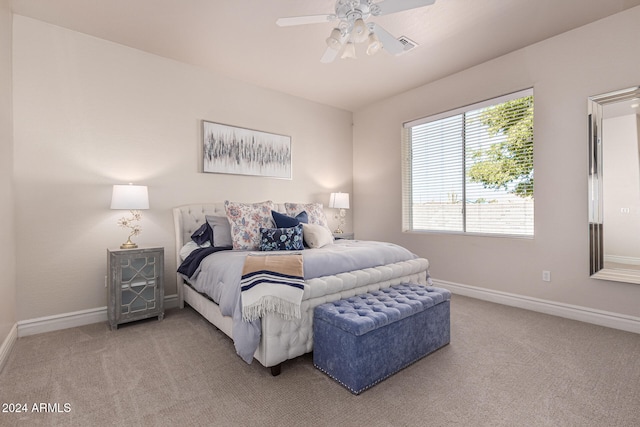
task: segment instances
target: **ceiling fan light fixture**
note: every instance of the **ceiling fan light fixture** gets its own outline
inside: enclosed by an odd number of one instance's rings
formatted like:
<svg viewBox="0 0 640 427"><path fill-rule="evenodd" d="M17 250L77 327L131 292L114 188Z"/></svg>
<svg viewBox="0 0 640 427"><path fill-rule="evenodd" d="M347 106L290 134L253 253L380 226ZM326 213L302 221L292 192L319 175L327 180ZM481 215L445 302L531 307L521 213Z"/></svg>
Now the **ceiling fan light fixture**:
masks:
<svg viewBox="0 0 640 427"><path fill-rule="evenodd" d="M341 59L349 58L353 59L357 59L356 58L355 44L353 42L349 42L345 44L345 46L342 55L341 54Z"/></svg>
<svg viewBox="0 0 640 427"><path fill-rule="evenodd" d="M354 22L352 33L355 42L359 42L358 43L366 41L369 33L367 26L362 18L357 18Z"/></svg>
<svg viewBox="0 0 640 427"><path fill-rule="evenodd" d="M320 61L324 63L333 62L340 54L342 58L356 58L356 49L355 44L361 44L368 55L373 55L382 49L393 55L399 55L409 50L408 44L415 46L415 43L397 39L387 31L373 22L365 22L372 16L376 17L419 8L433 4L437 0L334 0L335 4L333 13L317 15L298 16L278 18L276 24L282 27L329 22L336 21L330 35L325 40L327 47Z"/></svg>
<svg viewBox="0 0 640 427"><path fill-rule="evenodd" d="M367 55L371 56L374 55L379 52L382 47L382 44L375 33L371 32L368 37L368 46L366 51Z"/></svg>
<svg viewBox="0 0 640 427"><path fill-rule="evenodd" d="M342 47L341 38L342 37L340 29L336 28L334 28L331 33L329 37L326 40L326 42L327 46L335 50L339 50Z"/></svg>

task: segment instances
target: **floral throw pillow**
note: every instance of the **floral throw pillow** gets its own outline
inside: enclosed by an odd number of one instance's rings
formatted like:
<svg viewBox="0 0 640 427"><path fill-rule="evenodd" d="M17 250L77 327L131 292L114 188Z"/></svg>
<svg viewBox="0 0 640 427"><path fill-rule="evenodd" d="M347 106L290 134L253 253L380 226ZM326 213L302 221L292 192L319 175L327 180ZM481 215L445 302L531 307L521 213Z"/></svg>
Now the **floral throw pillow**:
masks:
<svg viewBox="0 0 640 427"><path fill-rule="evenodd" d="M303 211L307 211L308 221L309 224L315 224L323 226L329 229L328 224L325 213L323 207L322 203L285 203L285 207L287 214L292 217L295 217Z"/></svg>
<svg viewBox="0 0 640 427"><path fill-rule="evenodd" d="M232 245L234 250L257 250L260 245L260 228L270 228L274 226L271 214L273 207L273 201L267 201L253 204L225 201L225 209L231 228Z"/></svg>
<svg viewBox="0 0 640 427"><path fill-rule="evenodd" d="M265 251L296 250L304 250L303 239L303 228L302 224L295 225L297 226L286 228L261 228L260 231L261 235L260 250Z"/></svg>

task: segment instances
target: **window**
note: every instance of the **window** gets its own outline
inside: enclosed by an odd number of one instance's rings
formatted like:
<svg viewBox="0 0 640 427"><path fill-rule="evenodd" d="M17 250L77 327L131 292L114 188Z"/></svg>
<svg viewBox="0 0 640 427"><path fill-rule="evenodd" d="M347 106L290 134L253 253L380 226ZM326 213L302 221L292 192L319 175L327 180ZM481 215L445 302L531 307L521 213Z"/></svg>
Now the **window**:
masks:
<svg viewBox="0 0 640 427"><path fill-rule="evenodd" d="M403 230L408 231L436 231L526 236L533 236L534 229L533 170L533 90L529 89L498 98L404 124L403 135Z"/></svg>

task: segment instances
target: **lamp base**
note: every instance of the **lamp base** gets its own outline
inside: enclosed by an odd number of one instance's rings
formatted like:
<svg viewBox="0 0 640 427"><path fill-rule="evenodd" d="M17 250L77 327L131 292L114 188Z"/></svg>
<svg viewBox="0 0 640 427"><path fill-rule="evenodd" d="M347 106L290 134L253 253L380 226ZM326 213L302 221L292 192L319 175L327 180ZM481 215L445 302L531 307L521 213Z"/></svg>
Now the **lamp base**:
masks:
<svg viewBox="0 0 640 427"><path fill-rule="evenodd" d="M132 240L128 239L127 242L123 243L120 247L122 249L133 249L138 247L138 245L130 241Z"/></svg>
<svg viewBox="0 0 640 427"><path fill-rule="evenodd" d="M339 223L337 228L333 232L337 234L342 234L345 232L341 229L345 224L345 219L346 213L345 209L340 209L339 211L339 215L335 215L335 219L339 219Z"/></svg>

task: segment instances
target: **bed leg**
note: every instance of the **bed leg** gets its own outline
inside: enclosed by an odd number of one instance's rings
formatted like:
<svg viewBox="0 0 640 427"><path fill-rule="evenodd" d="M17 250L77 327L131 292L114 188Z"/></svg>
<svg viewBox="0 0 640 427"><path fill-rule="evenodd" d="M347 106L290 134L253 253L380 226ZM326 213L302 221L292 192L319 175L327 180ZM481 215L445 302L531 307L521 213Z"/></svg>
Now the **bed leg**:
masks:
<svg viewBox="0 0 640 427"><path fill-rule="evenodd" d="M281 364L280 364L270 367L272 376L276 376L280 375L281 371Z"/></svg>

